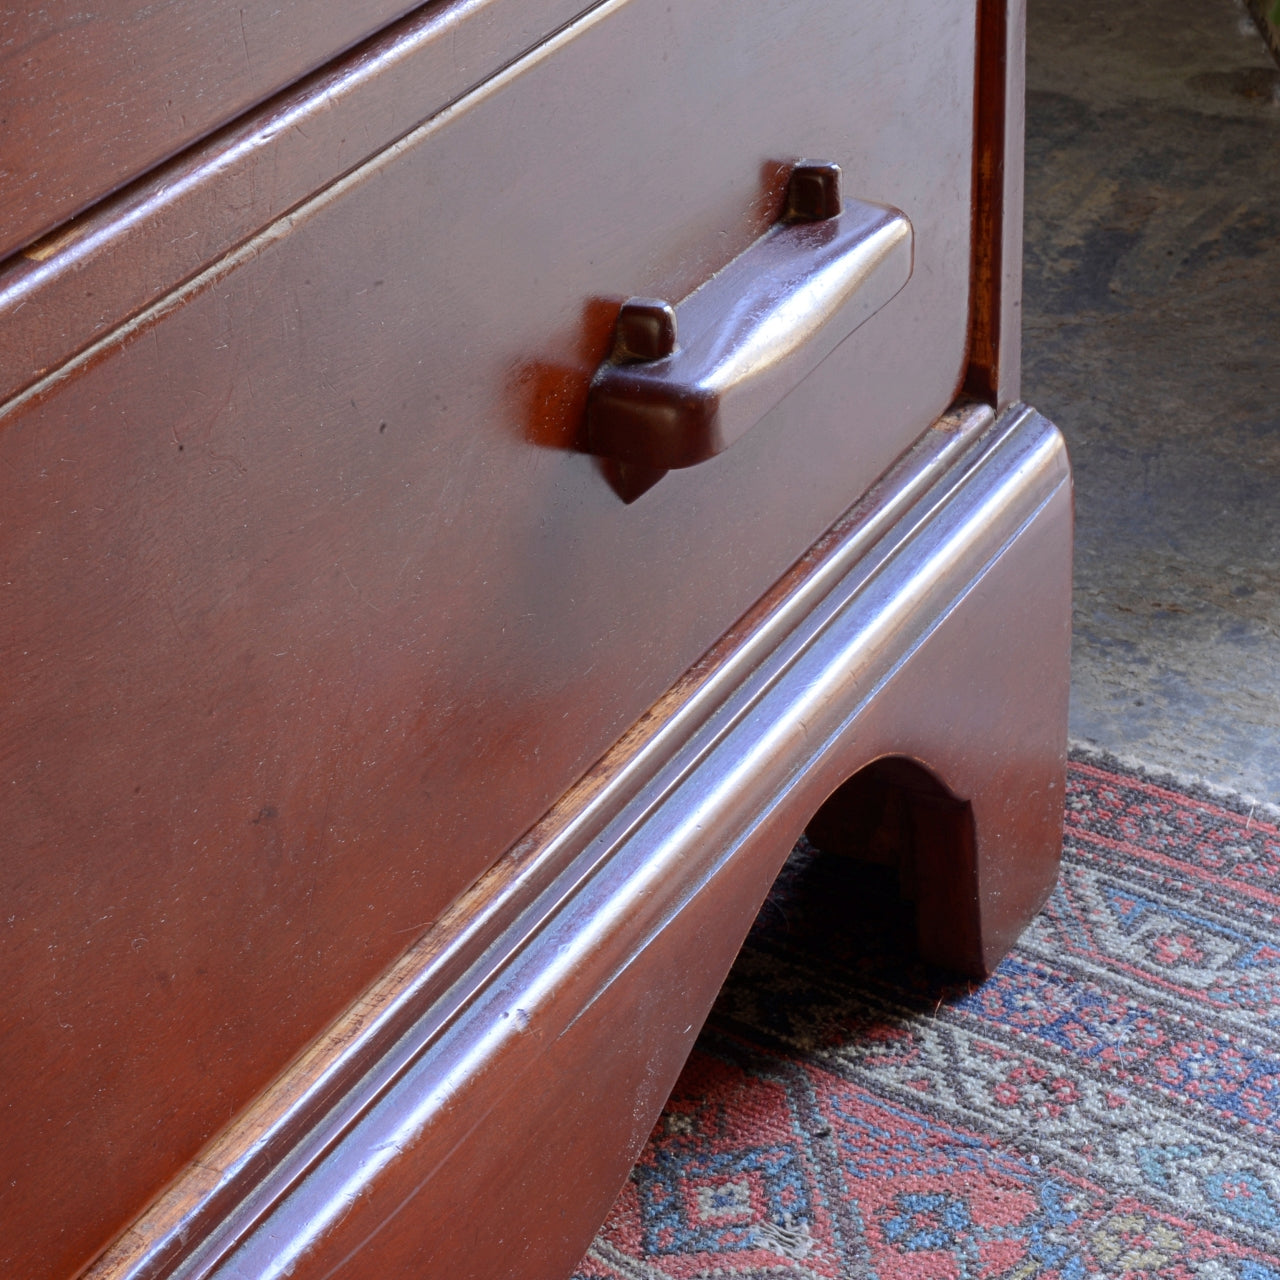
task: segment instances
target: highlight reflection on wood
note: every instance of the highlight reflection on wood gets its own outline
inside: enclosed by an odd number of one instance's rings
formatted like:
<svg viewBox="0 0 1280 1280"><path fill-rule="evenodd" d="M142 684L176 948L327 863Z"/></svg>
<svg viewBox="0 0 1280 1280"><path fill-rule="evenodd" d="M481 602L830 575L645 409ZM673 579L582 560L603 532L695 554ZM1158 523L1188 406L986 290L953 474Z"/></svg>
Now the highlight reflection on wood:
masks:
<svg viewBox="0 0 1280 1280"><path fill-rule="evenodd" d="M606 1208L787 845L821 810L832 847L900 813L901 858L919 893L922 943L937 959L982 973L1037 903L1052 873L1063 711L1069 511L1066 465L1053 428L1016 404L1017 8L991 1L796 0L785 12L723 0L473 0L324 12L289 49L265 47L278 16L212 3L178 52L181 6L78 32L43 15L50 120L91 115L104 132L47 129L0 213L0 422L4 833L0 1266L30 1280L400 1274L564 1276ZM665 444L600 424L601 384L687 358L741 368ZM106 141L112 53L149 32L122 147ZM201 113L167 118L167 56L208 66ZM265 39L232 67L207 52L242 20ZM657 299L646 338L627 299Z"/></svg>
<svg viewBox="0 0 1280 1280"><path fill-rule="evenodd" d="M782 220L674 308L648 300L628 300L618 314L612 357L595 373L587 399L587 447L594 453L643 467L666 469L690 466L715 456L752 428L833 350L904 287L912 272L912 228L901 211L840 199L840 166L804 161L790 170Z"/></svg>

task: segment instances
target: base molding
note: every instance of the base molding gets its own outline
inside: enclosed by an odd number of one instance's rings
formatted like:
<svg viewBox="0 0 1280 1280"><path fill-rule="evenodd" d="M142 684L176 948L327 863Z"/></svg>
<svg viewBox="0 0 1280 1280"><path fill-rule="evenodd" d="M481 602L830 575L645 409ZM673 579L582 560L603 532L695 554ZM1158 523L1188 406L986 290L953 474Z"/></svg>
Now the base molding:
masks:
<svg viewBox="0 0 1280 1280"><path fill-rule="evenodd" d="M1052 888L1060 847L1069 651L1071 491L1065 450L1055 427L1023 405L997 420L982 406L960 405L940 421L573 791L220 1137L87 1274L95 1280L322 1278L378 1275L563 1277L577 1263L646 1139L757 910L794 842L821 809L819 843L858 849L867 803L843 784L877 760L911 761L900 788L925 957L976 976L989 973Z"/></svg>

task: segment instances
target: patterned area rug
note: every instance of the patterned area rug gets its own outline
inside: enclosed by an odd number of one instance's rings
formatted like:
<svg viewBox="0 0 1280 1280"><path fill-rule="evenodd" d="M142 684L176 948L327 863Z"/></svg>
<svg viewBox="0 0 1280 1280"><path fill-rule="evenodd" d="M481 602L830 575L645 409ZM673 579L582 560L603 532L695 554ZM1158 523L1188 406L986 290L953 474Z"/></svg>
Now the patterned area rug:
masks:
<svg viewBox="0 0 1280 1280"><path fill-rule="evenodd" d="M1137 774L1076 760L1070 770L1063 874L1055 896L996 975L981 987L948 985L907 958L909 916L868 868L798 847L767 903L643 1157L577 1275L580 1280L690 1280L694 1277L1067 1280L1103 1277L1280 1280L1280 832L1274 814L1188 795Z"/></svg>

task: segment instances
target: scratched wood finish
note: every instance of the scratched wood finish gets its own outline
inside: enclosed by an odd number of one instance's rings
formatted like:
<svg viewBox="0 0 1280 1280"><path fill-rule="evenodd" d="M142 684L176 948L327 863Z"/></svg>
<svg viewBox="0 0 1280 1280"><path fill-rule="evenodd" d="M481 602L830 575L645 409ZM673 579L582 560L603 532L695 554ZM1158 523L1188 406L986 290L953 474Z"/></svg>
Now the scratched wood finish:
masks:
<svg viewBox="0 0 1280 1280"><path fill-rule="evenodd" d="M127 3L87 8L56 0L39 6L12 6L0 11L0 107L4 139L0 176L0 258L33 240L415 7L411 0L270 0L173 0L164 4Z"/></svg>
<svg viewBox="0 0 1280 1280"><path fill-rule="evenodd" d="M715 1L670 11L656 0L611 1L469 98L318 196L8 407L0 423L5 613L5 935L5 1262L11 1274L62 1278L83 1265L249 1100L517 839L949 403L965 368L975 18L971 8L803 1L782 14ZM575 449L585 393L621 300L631 294L685 295L774 220L787 165L812 154L842 163L851 192L904 209L916 228L916 270L908 287L725 456L623 505L597 462Z"/></svg>
<svg viewBox="0 0 1280 1280"><path fill-rule="evenodd" d="M0 401L5 401L249 238L322 187L399 138L586 9L586 0L470 0L466 3L430 4L276 97L261 110L244 116L0 265Z"/></svg>
<svg viewBox="0 0 1280 1280"><path fill-rule="evenodd" d="M528 909L532 901L645 790L659 787L657 776L754 670L800 625L849 567L891 532L991 426L994 416L988 407L966 400L944 415L847 514L806 552L526 835L452 905L442 918L319 1037L308 1050L227 1126L91 1270L92 1280L154 1280L192 1249L217 1252L216 1242L228 1233L232 1206L275 1200L270 1184L307 1148L323 1142L334 1096L369 1094L378 1071L395 1069L391 1058L426 1009L439 1009L464 977Z"/></svg>
<svg viewBox="0 0 1280 1280"><path fill-rule="evenodd" d="M755 652L726 698L666 755L681 780L674 788L661 769L621 806L612 843L606 830L593 881L581 880L558 912L532 933L513 916L491 978L448 1024L411 1028L400 1043L420 1041L385 1085L363 1081L348 1123L317 1154L307 1173L263 1206L259 1223L183 1276L230 1280L287 1270L299 1280L388 1274L561 1280L578 1259L641 1145L761 899L800 830L845 778L873 762L914 761L910 770L966 819L965 829L924 820L932 845L917 844L919 882L959 923L922 904L921 939L926 954L984 975L1045 898L1053 882L1061 836L1070 610L1070 486L1060 437L1034 413L997 425L981 481L963 464L943 480L959 516L934 514L917 537L893 524L878 542L854 515L796 575L793 591L844 563L776 651ZM741 750L756 734L787 743L755 771L736 767ZM881 580L912 581L916 590L895 592L884 611L896 625L876 626ZM769 704L799 698L809 718L776 720ZM94 1271L93 1280L142 1274L107 1265ZM603 764L605 790L616 776L612 759ZM678 716L678 699L660 714Z"/></svg>
<svg viewBox="0 0 1280 1280"><path fill-rule="evenodd" d="M638 1156L759 906L809 816L845 777L888 753L922 761L971 814L978 843L974 861L949 842L929 847L953 915L969 911L985 878L990 909L968 940L987 956L975 972L989 969L1046 898L1056 875L1064 787L1070 620L1071 499L1065 484L894 674L830 750L798 767L798 781L768 806L745 777L738 804L698 834L699 844L732 848L691 898L672 891L660 905L666 916L638 948L623 911L610 921L591 920L593 934L611 925L616 934L566 986L529 1011L529 1022L468 1077L458 1107L488 1117L484 1128L467 1132L440 1106L422 1123L413 1095L386 1100L377 1126L317 1170L310 1185L213 1277L228 1280L253 1275L282 1239L299 1245L293 1280L356 1280L383 1275L564 1280L580 1258ZM360 1196L347 1200L353 1157L370 1149L372 1132L411 1133L416 1137L359 1184ZM944 948L962 929L944 927ZM554 971L556 957L548 946L543 960ZM625 903L638 916L649 902ZM476 1230L477 1220L504 1228ZM337 1217L334 1199L350 1210Z"/></svg>

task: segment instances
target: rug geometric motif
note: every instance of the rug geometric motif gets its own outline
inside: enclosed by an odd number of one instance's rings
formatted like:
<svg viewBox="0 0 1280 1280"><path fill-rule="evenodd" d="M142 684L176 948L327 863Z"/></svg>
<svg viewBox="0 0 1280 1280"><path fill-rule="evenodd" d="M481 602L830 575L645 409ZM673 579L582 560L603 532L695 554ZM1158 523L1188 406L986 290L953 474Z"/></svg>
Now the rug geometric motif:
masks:
<svg viewBox="0 0 1280 1280"><path fill-rule="evenodd" d="M869 868L819 855L802 842L779 877L667 1107L608 1221L576 1273L578 1280L692 1280L696 1277L812 1278L877 1277L886 1280L1280 1279L1280 831L1272 815L1181 793L1171 785L1100 763L1073 761L1069 777L1063 874L1050 902L994 976L980 987L950 983L909 958L909 915Z"/></svg>

